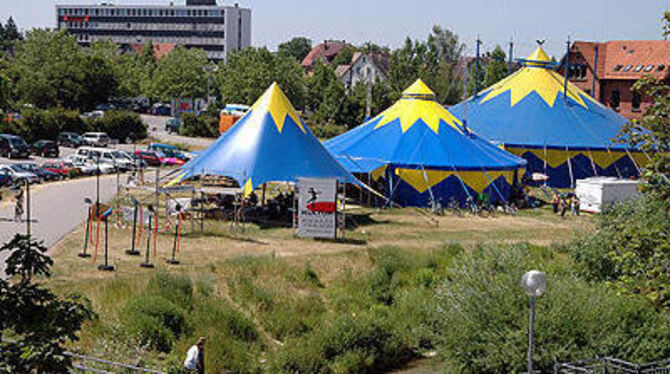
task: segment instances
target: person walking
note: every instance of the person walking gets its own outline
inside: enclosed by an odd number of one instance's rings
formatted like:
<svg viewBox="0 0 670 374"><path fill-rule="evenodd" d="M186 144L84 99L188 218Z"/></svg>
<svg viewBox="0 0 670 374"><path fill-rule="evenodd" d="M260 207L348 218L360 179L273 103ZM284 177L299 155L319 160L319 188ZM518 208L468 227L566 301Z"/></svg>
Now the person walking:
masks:
<svg viewBox="0 0 670 374"><path fill-rule="evenodd" d="M190 348L187 353L187 357L184 362L184 366L188 373L205 374L204 355L205 337L200 337L195 345Z"/></svg>
<svg viewBox="0 0 670 374"><path fill-rule="evenodd" d="M572 200L572 215L580 216L580 200L575 194Z"/></svg>
<svg viewBox="0 0 670 374"><path fill-rule="evenodd" d="M569 197L564 195L560 197L560 214L562 218L565 218L565 215L567 211L570 207Z"/></svg>
<svg viewBox="0 0 670 374"><path fill-rule="evenodd" d="M15 195L15 211L14 222L18 222L22 221L23 211L24 213L24 206L23 208L24 202L23 189L19 186L18 188Z"/></svg>
<svg viewBox="0 0 670 374"><path fill-rule="evenodd" d="M556 193L555 193L552 198L551 203L553 211L554 214L558 214L560 199L558 194Z"/></svg>

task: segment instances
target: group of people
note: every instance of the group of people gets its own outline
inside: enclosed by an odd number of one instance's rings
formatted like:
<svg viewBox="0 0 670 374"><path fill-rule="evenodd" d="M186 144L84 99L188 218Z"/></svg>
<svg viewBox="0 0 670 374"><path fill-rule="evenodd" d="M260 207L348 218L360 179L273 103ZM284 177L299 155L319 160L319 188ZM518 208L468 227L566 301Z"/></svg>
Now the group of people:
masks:
<svg viewBox="0 0 670 374"><path fill-rule="evenodd" d="M551 203L554 214L559 214L564 218L569 209L571 215L580 215L580 202L579 198L576 194L572 193L568 193L564 194L554 193L551 200Z"/></svg>

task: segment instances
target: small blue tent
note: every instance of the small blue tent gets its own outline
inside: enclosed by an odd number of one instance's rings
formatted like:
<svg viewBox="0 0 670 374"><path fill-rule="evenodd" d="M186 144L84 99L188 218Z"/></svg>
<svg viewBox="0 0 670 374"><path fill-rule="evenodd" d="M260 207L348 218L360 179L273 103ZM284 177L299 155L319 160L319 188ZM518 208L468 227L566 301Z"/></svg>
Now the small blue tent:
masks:
<svg viewBox="0 0 670 374"><path fill-rule="evenodd" d="M435 95L421 80L417 81L405 91L401 99L385 111L367 122L325 143L328 149L347 170L353 173L369 174L374 179L384 177L387 197L397 203L410 206L430 206L434 201L445 205L453 200L463 203L469 198L474 199L481 193L490 195L492 201L504 201L508 199L512 187L523 172L525 161L500 149L462 128L460 122L435 100Z"/></svg>
<svg viewBox="0 0 670 374"><path fill-rule="evenodd" d="M302 177L338 179L343 182L362 184L340 165L328 152L302 121L277 83L273 83L243 117L229 130L198 157L184 165L173 183L198 175L220 175L232 178L238 182L246 195L250 194L255 188L267 182L287 181L293 182Z"/></svg>
<svg viewBox="0 0 670 374"><path fill-rule="evenodd" d="M612 143L627 120L612 110L607 108L571 83L567 83L567 91L564 90L564 78L553 70L551 61L540 46L524 63L524 67L476 96L450 108L451 112L465 122L469 128L510 152L528 160L528 172L548 175L548 184L555 187L570 187L579 179L594 176L610 176L627 177L639 175L639 163L646 161L646 156L626 145Z"/></svg>

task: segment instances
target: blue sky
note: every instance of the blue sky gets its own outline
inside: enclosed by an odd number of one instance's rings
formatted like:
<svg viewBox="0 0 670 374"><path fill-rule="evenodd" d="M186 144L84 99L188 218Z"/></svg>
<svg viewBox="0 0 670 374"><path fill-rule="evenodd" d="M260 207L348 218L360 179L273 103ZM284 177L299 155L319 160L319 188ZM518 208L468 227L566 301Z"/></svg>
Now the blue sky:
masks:
<svg viewBox="0 0 670 374"><path fill-rule="evenodd" d="M670 10L670 0L564 0L560 1L532 0L413 0L406 1L386 0L239 0L240 6L252 7L252 41L255 46L267 45L272 50L281 42L297 35L309 37L316 42L326 39L346 40L355 44L370 41L392 47L400 46L406 37L425 39L434 23L453 29L467 45L469 54L474 54L474 41L478 34L484 42L484 50L492 49L496 44L504 44L506 52L510 38L515 40L515 57L528 55L534 48L536 39L545 39L548 52L559 57L563 54L568 35L574 40L655 39L661 38L661 15L664 10ZM12 14L22 30L37 27L53 27L55 23L54 5L58 3L73 4L88 4L102 2L93 0L0 0L0 19L4 20ZM118 4L168 4L170 0L104 0ZM185 0L173 0L177 5Z"/></svg>

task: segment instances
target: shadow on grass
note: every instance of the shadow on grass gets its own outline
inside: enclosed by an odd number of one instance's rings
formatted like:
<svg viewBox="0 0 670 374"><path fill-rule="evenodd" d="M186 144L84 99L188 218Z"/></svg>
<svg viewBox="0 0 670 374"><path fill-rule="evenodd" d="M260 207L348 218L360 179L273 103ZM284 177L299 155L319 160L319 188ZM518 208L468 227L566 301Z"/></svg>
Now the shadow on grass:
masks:
<svg viewBox="0 0 670 374"><path fill-rule="evenodd" d="M235 241L244 242L261 245L269 245L269 243L255 239L250 237L244 236L228 233L212 232L204 231L205 232L200 232L184 234L183 238L195 239L200 238L223 238Z"/></svg>

